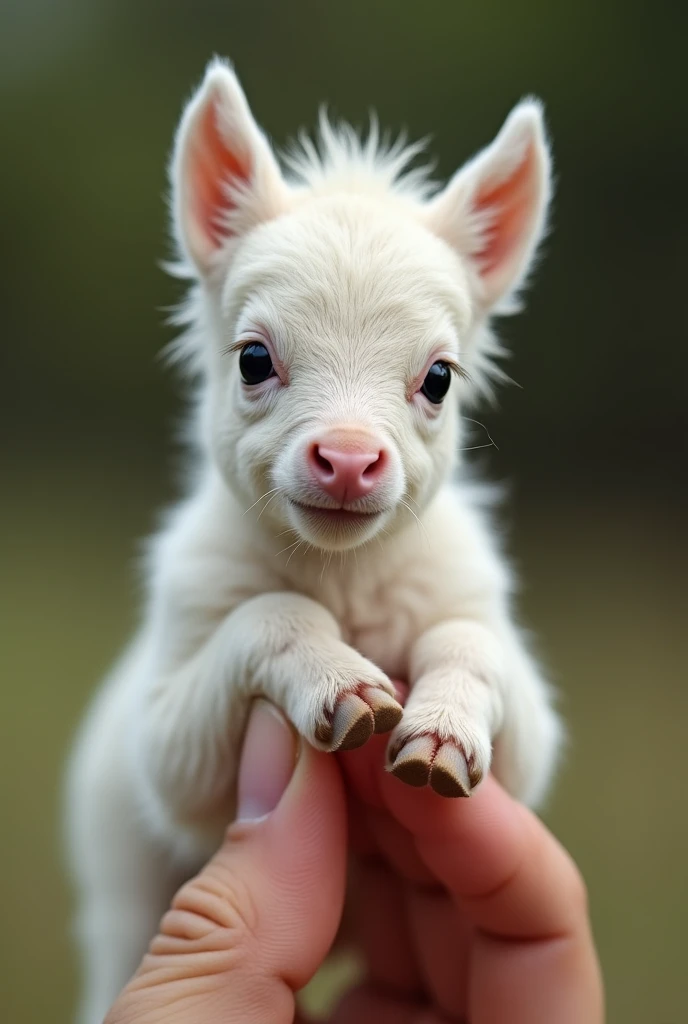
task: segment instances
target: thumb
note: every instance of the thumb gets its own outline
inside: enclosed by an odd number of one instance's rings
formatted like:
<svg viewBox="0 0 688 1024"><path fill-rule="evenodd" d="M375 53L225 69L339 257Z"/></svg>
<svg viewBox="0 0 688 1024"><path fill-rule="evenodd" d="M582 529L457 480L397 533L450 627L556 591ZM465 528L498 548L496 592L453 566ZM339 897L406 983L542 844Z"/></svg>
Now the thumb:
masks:
<svg viewBox="0 0 688 1024"><path fill-rule="evenodd" d="M345 891L346 822L344 792L335 759L299 741L278 710L260 699L252 709L244 742L239 773L237 820L227 831L223 845L205 868L179 891L139 969L108 1015L106 1024L174 1022L265 1024L290 1024L295 1014L294 992L307 983L326 956L339 926Z"/></svg>

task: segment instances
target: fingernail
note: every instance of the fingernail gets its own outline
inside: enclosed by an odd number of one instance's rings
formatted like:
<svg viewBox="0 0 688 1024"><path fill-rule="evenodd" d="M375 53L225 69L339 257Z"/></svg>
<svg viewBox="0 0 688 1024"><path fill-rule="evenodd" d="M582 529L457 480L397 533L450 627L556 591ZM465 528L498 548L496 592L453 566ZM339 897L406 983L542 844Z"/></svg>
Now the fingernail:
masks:
<svg viewBox="0 0 688 1024"><path fill-rule="evenodd" d="M278 709L266 700L258 699L253 704L246 729L239 768L237 799L237 821L245 822L256 821L267 816L276 808L292 776L297 756L297 742L294 732Z"/></svg>

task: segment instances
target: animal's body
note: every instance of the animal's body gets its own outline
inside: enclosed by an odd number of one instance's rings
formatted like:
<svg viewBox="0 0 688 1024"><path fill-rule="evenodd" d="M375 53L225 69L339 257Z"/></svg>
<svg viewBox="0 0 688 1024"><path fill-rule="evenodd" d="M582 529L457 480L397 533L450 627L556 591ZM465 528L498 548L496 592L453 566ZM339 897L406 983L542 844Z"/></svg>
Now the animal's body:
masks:
<svg viewBox="0 0 688 1024"><path fill-rule="evenodd" d="M356 746L377 731L390 732L389 767L401 780L451 796L468 795L491 767L509 790L532 805L541 799L552 775L561 736L549 691L511 618L511 577L483 509L459 475L463 405L488 385L497 349L488 325L524 280L543 229L549 193L549 162L539 106L530 100L515 109L496 141L433 197L421 174L404 175L405 154L324 126L320 156L307 144L287 184L230 68L215 61L181 121L172 168L175 231L186 274L196 280L183 320L189 326L180 350L199 380L192 426L194 484L151 544L147 566L147 600L139 633L97 697L78 740L69 779L71 857L80 892L78 927L87 969L82 1024L97 1024L138 962L176 885L212 852L232 814L238 755L250 700L261 693L280 706L304 738L324 749ZM402 715L389 678L408 679L411 693Z"/></svg>

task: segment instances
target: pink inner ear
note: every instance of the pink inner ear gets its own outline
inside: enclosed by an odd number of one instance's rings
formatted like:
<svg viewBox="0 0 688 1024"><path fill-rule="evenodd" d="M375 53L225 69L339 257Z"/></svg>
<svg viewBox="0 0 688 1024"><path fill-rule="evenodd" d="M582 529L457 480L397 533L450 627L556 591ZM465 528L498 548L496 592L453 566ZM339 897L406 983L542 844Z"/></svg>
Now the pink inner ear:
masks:
<svg viewBox="0 0 688 1024"><path fill-rule="evenodd" d="M215 102L210 102L203 112L197 129L196 140L190 169L191 183L191 192L195 218L203 233L217 245L221 244L225 236L222 226L222 214L233 208L227 196L226 185L236 181L248 181L249 169L246 163L228 148L218 129L218 114Z"/></svg>
<svg viewBox="0 0 688 1024"><path fill-rule="evenodd" d="M483 245L476 254L482 275L488 275L505 264L518 246L532 211L534 186L536 170L536 148L531 144L522 162L508 179L495 186L486 186L477 193L474 206L478 212L489 214L490 219Z"/></svg>

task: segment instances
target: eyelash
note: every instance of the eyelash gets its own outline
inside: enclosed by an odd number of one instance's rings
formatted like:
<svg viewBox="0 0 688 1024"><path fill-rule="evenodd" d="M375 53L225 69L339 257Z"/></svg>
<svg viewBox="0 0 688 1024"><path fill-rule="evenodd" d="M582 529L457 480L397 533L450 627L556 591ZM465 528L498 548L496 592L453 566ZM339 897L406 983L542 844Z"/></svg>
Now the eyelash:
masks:
<svg viewBox="0 0 688 1024"><path fill-rule="evenodd" d="M421 388L430 368L434 362L441 361L447 364L452 374L460 380L467 381L470 379L467 371L456 361L455 357L440 353L433 356L427 363L423 371L414 381L408 393L409 402L415 395L420 393Z"/></svg>
<svg viewBox="0 0 688 1024"><path fill-rule="evenodd" d="M266 347L270 355L275 372L275 377L281 384L285 385L289 383L289 377L288 372L280 360L276 357L273 346L266 335L256 332L243 337L239 340L229 345L223 349L222 354L225 356L240 352L248 345L252 342L256 342Z"/></svg>

